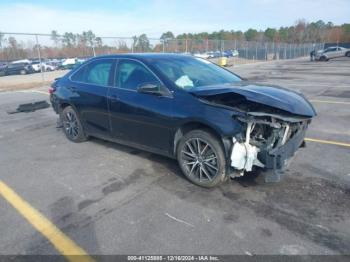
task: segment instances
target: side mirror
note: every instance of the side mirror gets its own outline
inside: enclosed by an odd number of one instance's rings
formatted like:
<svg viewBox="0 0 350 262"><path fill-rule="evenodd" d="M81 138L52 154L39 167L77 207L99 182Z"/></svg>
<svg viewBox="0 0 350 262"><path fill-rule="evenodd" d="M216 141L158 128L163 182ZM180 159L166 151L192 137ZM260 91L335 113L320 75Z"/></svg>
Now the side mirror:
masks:
<svg viewBox="0 0 350 262"><path fill-rule="evenodd" d="M140 85L139 85L137 89L138 92L143 93L149 93L153 94L161 92L160 91L160 89L159 85L158 85L154 83L145 83Z"/></svg>
<svg viewBox="0 0 350 262"><path fill-rule="evenodd" d="M139 85L137 89L137 92L141 93L154 95L161 96L169 96L169 92L166 88L162 88L159 83L146 83Z"/></svg>

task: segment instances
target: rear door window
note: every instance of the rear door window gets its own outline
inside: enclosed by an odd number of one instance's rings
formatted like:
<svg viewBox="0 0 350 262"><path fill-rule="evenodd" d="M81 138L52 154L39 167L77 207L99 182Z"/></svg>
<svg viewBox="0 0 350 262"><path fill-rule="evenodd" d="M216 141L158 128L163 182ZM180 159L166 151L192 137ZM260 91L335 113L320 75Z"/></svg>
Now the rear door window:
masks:
<svg viewBox="0 0 350 262"><path fill-rule="evenodd" d="M325 51L328 52L332 52L336 51L336 48L329 48Z"/></svg>
<svg viewBox="0 0 350 262"><path fill-rule="evenodd" d="M72 75L71 80L73 81L91 84L103 86L111 86L112 84L112 69L114 61L113 59L100 59L89 63L81 68L76 72Z"/></svg>

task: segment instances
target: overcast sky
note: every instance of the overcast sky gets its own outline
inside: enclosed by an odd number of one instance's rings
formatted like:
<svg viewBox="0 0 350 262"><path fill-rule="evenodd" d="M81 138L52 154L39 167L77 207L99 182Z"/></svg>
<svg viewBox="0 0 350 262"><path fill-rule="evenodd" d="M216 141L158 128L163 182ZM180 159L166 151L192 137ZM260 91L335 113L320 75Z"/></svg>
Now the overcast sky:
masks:
<svg viewBox="0 0 350 262"><path fill-rule="evenodd" d="M336 24L350 23L350 0L240 0L116 0L100 1L92 0L79 1L67 0L50 1L40 0L23 1L9 0L0 0L0 31L7 32L51 33L52 29L62 33L67 31L77 33L91 29L98 36L130 36L145 33L150 37L158 37L164 32L169 30L176 34L187 32L217 31L221 29L230 30L240 30L244 31L249 28L264 29L268 27L276 27L292 25L298 18L304 18L308 21L316 21L321 19L326 22L331 21Z"/></svg>

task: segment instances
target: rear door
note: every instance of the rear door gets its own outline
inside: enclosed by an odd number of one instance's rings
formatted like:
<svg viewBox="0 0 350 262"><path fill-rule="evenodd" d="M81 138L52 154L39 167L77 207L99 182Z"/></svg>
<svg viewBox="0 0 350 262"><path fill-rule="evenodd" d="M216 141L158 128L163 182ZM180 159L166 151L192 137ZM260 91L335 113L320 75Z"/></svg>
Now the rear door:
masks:
<svg viewBox="0 0 350 262"><path fill-rule="evenodd" d="M109 100L110 115L112 132L114 137L120 139L160 151L168 151L171 140L171 128L170 128L173 100L171 96L162 96L154 94L147 94L138 92L138 87L147 83L158 84L160 88L165 88L155 74L151 71L142 63L136 60L128 59L120 59L117 65L115 87L110 89Z"/></svg>
<svg viewBox="0 0 350 262"><path fill-rule="evenodd" d="M108 105L107 100L108 89L112 86L114 75L115 59L106 59L102 58L100 59L94 60L82 67L70 77L70 82L68 88L71 93L71 98L72 102L76 107L80 115L81 120L83 121L84 127L88 133L101 137L110 137L110 130Z"/></svg>
<svg viewBox="0 0 350 262"><path fill-rule="evenodd" d="M341 57L345 55L342 49L343 48L337 47L337 57Z"/></svg>
<svg viewBox="0 0 350 262"><path fill-rule="evenodd" d="M337 48L335 47L331 47L333 48L329 48L326 50L326 54L328 58L332 58L337 57Z"/></svg>

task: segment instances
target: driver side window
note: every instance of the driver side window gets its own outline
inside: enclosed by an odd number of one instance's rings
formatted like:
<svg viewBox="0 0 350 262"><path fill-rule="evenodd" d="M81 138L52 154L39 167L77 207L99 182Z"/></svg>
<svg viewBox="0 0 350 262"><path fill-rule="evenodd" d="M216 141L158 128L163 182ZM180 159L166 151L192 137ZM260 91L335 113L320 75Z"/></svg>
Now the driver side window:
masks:
<svg viewBox="0 0 350 262"><path fill-rule="evenodd" d="M144 66L140 63L132 60L122 59L118 64L117 77L116 82L116 86L120 88L132 90L137 90L138 87L144 84L150 83L154 83L160 86L159 80Z"/></svg>

